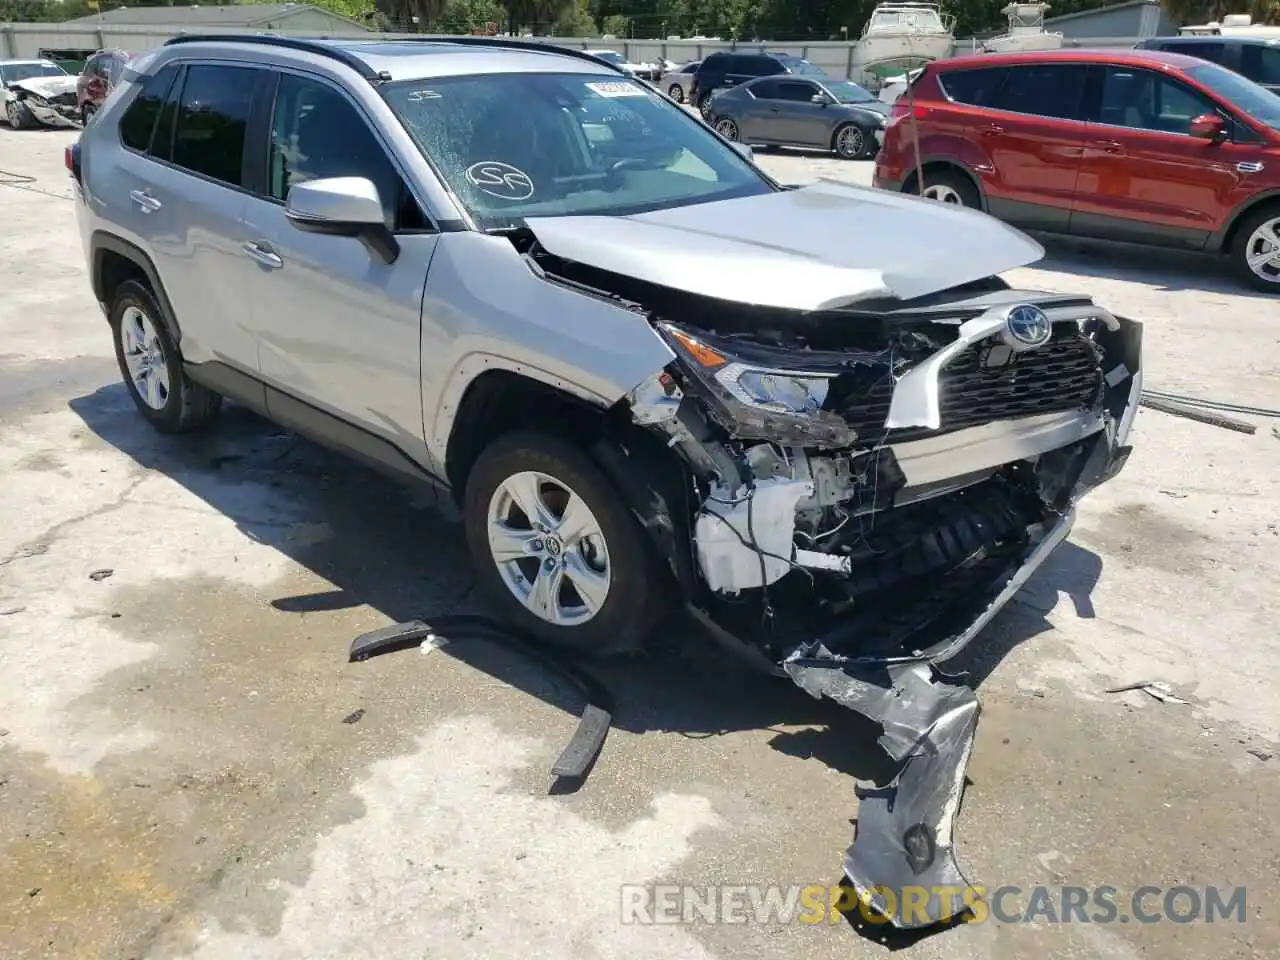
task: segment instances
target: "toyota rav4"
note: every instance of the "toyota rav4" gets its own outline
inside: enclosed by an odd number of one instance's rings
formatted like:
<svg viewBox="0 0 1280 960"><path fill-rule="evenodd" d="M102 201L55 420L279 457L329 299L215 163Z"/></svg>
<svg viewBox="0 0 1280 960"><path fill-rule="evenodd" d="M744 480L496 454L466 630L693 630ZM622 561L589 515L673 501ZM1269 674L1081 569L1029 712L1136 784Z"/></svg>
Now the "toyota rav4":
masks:
<svg viewBox="0 0 1280 960"><path fill-rule="evenodd" d="M180 38L136 60L68 157L93 288L109 324L125 385L142 416L163 432L209 426L225 398L399 476L448 488L459 503L480 586L513 623L543 640L597 655L636 649L673 601L689 607L711 636L787 675L813 696L828 696L885 724L884 747L906 765L932 740L928 761L903 768L911 803L863 802L859 827L882 838L856 846L845 866L857 885L953 882L949 828L978 711L972 692L932 671L972 639L1070 531L1075 500L1123 464L1141 386L1140 327L1081 296L1012 289L996 275L1042 257L1036 242L981 212L832 182L783 189L736 147L651 88L583 53L498 40L325 42L259 37Z"/></svg>

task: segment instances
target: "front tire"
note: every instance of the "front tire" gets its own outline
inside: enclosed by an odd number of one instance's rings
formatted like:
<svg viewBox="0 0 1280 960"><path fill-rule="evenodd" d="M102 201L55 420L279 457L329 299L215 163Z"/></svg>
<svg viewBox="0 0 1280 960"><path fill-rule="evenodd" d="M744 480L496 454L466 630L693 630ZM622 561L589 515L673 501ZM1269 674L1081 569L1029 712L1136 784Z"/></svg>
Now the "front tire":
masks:
<svg viewBox="0 0 1280 960"><path fill-rule="evenodd" d="M870 138L869 134L854 124L847 124L837 129L833 137L833 148L837 155L846 160L859 160L864 158L868 151L867 142Z"/></svg>
<svg viewBox="0 0 1280 960"><path fill-rule="evenodd" d="M11 100L6 103L6 118L10 127L15 130L29 129L37 125L35 118L28 107L20 101Z"/></svg>
<svg viewBox="0 0 1280 960"><path fill-rule="evenodd" d="M215 420L220 412L221 396L191 381L184 371L180 351L170 335L161 310L150 289L141 282L130 280L120 285L115 295L109 316L118 364L125 383L140 413L158 430L165 433L183 433L203 428Z"/></svg>
<svg viewBox="0 0 1280 960"><path fill-rule="evenodd" d="M87 126L91 121L96 112L96 107L91 103L85 103L81 108L81 121L83 126Z"/></svg>
<svg viewBox="0 0 1280 960"><path fill-rule="evenodd" d="M467 541L477 572L477 584L503 617L544 642L583 654L600 657L639 649L662 610L655 586L662 580L638 524L613 486L582 451L552 436L536 432L518 432L499 438L480 454L466 481L463 516Z"/></svg>
<svg viewBox="0 0 1280 960"><path fill-rule="evenodd" d="M698 104L699 113L705 121L710 122L712 118L711 107L712 93L708 92L702 96Z"/></svg>
<svg viewBox="0 0 1280 960"><path fill-rule="evenodd" d="M1230 254L1235 272L1253 288L1273 293L1280 293L1280 206L1270 205L1246 215L1236 233Z"/></svg>

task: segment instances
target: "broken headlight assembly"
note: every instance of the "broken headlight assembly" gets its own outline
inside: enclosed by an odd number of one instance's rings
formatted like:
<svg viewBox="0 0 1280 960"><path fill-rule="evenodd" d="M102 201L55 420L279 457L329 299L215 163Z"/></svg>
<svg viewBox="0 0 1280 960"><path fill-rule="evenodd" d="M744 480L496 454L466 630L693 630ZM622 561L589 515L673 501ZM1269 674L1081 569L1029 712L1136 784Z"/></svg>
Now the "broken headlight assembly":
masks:
<svg viewBox="0 0 1280 960"><path fill-rule="evenodd" d="M663 321L657 327L676 354L688 388L706 402L713 419L728 432L739 439L769 440L804 446L839 447L851 445L855 437L844 420L823 408L831 382L840 371L822 372L763 364L734 354L732 345Z"/></svg>

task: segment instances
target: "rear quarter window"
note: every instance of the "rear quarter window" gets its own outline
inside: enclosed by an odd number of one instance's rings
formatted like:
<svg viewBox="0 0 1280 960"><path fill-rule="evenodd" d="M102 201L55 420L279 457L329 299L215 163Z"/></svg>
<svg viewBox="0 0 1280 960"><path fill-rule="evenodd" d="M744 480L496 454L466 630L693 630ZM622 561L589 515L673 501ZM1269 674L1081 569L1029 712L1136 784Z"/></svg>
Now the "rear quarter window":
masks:
<svg viewBox="0 0 1280 960"><path fill-rule="evenodd" d="M983 68L943 72L938 74L938 81L945 94L955 102L968 105L988 107L993 104L1008 72L1007 68Z"/></svg>

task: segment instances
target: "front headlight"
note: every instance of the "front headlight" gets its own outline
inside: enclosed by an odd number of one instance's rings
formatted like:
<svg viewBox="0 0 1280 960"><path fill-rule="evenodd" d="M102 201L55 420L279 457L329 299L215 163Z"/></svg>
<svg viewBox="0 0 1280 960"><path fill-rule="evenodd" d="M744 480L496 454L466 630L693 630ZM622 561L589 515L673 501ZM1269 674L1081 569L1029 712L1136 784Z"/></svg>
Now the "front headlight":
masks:
<svg viewBox="0 0 1280 960"><path fill-rule="evenodd" d="M769 440L790 445L834 447L850 446L857 437L842 418L822 409L831 381L840 373L789 369L732 356L732 345L701 335L697 336L670 323L658 323L658 328L677 355L691 390L703 399L716 422L739 439Z"/></svg>

